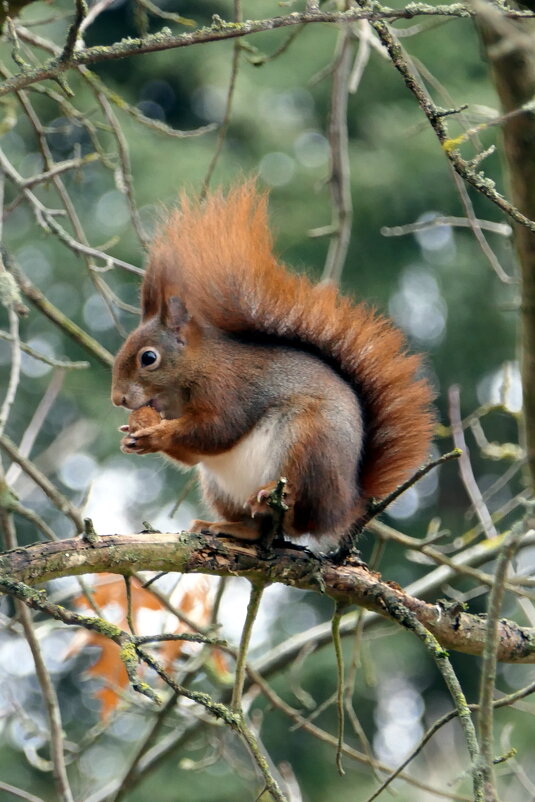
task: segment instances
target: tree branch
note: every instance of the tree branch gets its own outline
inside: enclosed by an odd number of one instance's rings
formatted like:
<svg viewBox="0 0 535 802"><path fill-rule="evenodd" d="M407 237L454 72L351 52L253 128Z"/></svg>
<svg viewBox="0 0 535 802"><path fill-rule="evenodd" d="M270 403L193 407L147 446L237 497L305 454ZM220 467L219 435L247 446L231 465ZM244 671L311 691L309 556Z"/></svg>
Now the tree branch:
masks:
<svg viewBox="0 0 535 802"><path fill-rule="evenodd" d="M337 24L353 22L361 19L384 20L411 19L418 16L473 17L477 15L475 11L461 3L438 5L411 3L406 8L398 9L379 6L371 10L356 8L338 12L313 11L300 13L296 11L284 16L258 20L247 20L242 23L228 22L219 19L210 27L203 27L194 32L173 35L168 27L157 33L138 38L126 38L109 46L96 46L75 52L68 62L57 57L36 68L25 69L0 85L0 96L48 78L56 78L68 69L84 65L119 59L133 55L179 48L208 42L225 40L296 25L319 23L330 23ZM530 11L505 8L502 12L506 17L518 19L535 17L534 13Z"/></svg>
<svg viewBox="0 0 535 802"><path fill-rule="evenodd" d="M9 580L16 580L31 584L38 584L58 577L106 571L128 575L134 570L176 571L224 576L242 576L253 582L273 583L280 582L288 586L326 594L340 603L358 605L391 620L390 610L393 595L424 626L433 634L444 648L480 656L485 648L486 619L461 611L458 605L431 604L405 593L399 586L382 580L380 576L361 564L335 565L323 555L292 547L278 549L267 555L257 545L220 537L200 535L182 532L100 536L93 545L76 538L54 542L40 543L6 552L0 556L0 588L9 593ZM535 663L535 629L520 627L514 622L503 619L499 621L499 646L497 656L501 662Z"/></svg>

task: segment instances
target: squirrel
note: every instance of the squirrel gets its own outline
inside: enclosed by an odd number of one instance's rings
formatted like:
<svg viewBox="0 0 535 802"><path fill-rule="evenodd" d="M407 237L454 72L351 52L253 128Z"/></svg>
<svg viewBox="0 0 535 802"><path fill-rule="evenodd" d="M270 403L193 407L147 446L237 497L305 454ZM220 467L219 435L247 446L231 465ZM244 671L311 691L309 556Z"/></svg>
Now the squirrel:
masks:
<svg viewBox="0 0 535 802"><path fill-rule="evenodd" d="M142 320L120 348L113 365L112 402L132 411L121 445L122 452L138 454L160 452L186 466L197 465L205 501L220 517L219 522L193 521L191 531L225 534L249 541L262 538L273 524L272 494L281 476L286 478L282 532L292 539L305 535L342 537L364 512L370 500L387 496L419 466L428 451L433 424L431 385L421 376L421 356L407 354L405 337L389 320L362 303L354 304L329 283L314 284L305 276L289 272L274 256L267 214L267 195L257 191L255 181L247 181L225 193L214 191L202 202L182 195L181 203L161 228L151 248L141 291Z"/></svg>

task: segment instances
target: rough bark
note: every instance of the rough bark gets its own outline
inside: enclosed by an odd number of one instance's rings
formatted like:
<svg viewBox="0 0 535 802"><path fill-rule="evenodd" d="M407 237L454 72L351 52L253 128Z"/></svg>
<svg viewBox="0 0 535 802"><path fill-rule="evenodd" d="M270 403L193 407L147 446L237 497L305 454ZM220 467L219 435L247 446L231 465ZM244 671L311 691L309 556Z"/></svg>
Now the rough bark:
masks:
<svg viewBox="0 0 535 802"><path fill-rule="evenodd" d="M486 618L466 613L457 604L429 603L409 595L394 583L386 581L362 564L335 565L322 555L317 555L305 550L288 548L267 552L257 545L224 538L186 533L143 534L99 536L93 544L79 538L34 545L9 551L0 556L0 591L9 592L11 579L33 585L58 577L105 571L127 575L135 570L176 571L224 576L242 576L252 581L281 582L288 586L325 594L346 605L358 605L394 622L393 605L398 604L411 612L439 641L444 648L480 656L484 648ZM498 660L506 662L535 662L535 630L521 627L503 618L500 622Z"/></svg>
<svg viewBox="0 0 535 802"><path fill-rule="evenodd" d="M504 114L508 115L503 124L504 153L510 184L511 199L515 206L530 219L535 219L535 80L535 22L531 20L506 20L497 12L488 12L477 18L477 24L492 77ZM532 487L535 486L535 234L522 225L515 225L515 244L520 269L521 287L520 339L524 409L524 434ZM529 102L531 110L521 110Z"/></svg>

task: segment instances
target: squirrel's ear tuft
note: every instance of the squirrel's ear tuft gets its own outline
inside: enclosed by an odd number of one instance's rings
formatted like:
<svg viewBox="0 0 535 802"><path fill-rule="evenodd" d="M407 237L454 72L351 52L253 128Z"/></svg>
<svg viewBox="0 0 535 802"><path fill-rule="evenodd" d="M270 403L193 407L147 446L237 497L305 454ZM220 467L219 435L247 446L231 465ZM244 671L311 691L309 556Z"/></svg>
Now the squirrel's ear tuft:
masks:
<svg viewBox="0 0 535 802"><path fill-rule="evenodd" d="M165 298L161 312L162 323L168 328L173 330L178 331L190 320L190 316L184 303L179 297L173 295L169 297Z"/></svg>
<svg viewBox="0 0 535 802"><path fill-rule="evenodd" d="M156 315L160 312L161 296L160 278L155 271L147 271L142 285L141 294L141 303L142 319L145 320Z"/></svg>

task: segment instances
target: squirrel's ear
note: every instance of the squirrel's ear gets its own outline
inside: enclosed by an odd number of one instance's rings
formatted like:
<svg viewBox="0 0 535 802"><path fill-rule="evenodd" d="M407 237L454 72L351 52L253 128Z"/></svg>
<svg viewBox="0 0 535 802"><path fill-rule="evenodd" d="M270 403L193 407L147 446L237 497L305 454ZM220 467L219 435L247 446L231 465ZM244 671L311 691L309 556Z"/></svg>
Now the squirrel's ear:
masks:
<svg viewBox="0 0 535 802"><path fill-rule="evenodd" d="M178 331L190 320L190 316L183 301L178 296L171 296L165 299L161 313L162 323L168 328Z"/></svg>

